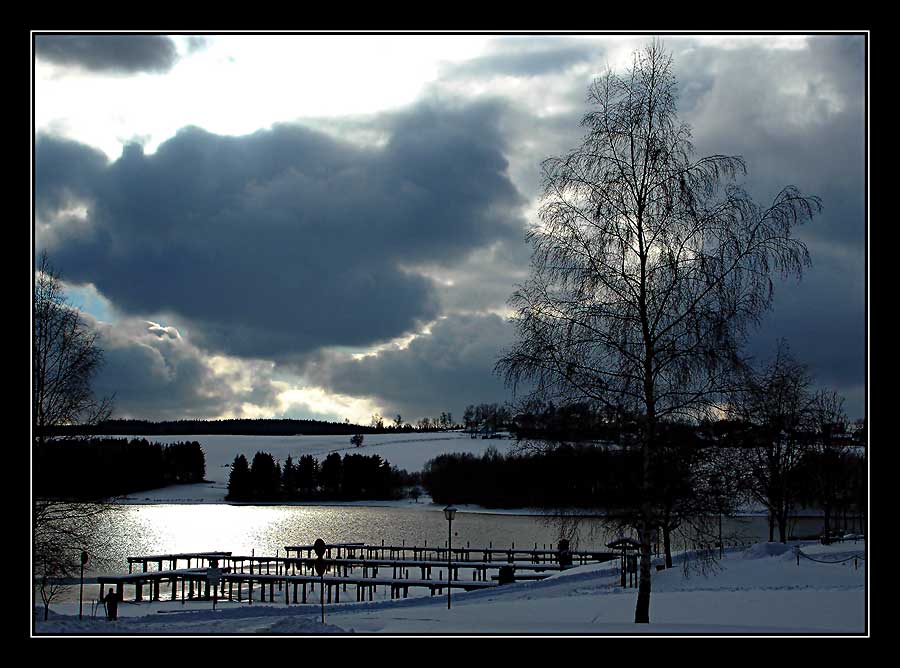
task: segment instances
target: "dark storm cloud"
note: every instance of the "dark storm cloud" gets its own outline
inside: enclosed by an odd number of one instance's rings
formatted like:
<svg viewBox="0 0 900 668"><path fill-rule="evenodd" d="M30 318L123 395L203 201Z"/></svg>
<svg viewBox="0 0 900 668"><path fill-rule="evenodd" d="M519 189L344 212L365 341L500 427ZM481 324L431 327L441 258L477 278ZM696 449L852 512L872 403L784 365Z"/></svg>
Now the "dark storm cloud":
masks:
<svg viewBox="0 0 900 668"><path fill-rule="evenodd" d="M209 348L243 356L284 359L327 345L361 346L399 336L438 316L439 307L432 281L405 268L424 263L447 265L465 258L472 250L500 241L522 238L521 197L507 176L502 137L496 127L497 105L481 105L452 109L424 105L379 120L391 137L381 149L363 149L298 126L286 125L240 137L217 136L196 128L185 128L150 156L131 145L117 161L99 167L94 150L52 137L39 137L36 147L37 209L50 217L66 198L89 203L88 221L77 223L61 219L47 234L50 255L67 280L92 284L126 314L170 313L189 326L192 341Z"/></svg>
<svg viewBox="0 0 900 668"><path fill-rule="evenodd" d="M265 405L274 404L277 393L266 373L258 373L249 381L236 373L216 372L205 354L180 336L177 329L146 321L127 319L114 324L100 323L85 314L85 321L98 332L98 346L103 350L104 362L93 385L96 396L114 396L114 417L154 419L210 418L225 414L241 415L243 402Z"/></svg>
<svg viewBox="0 0 900 668"><path fill-rule="evenodd" d="M787 338L797 359L809 365L817 385L837 390L847 396L847 409L852 418L863 415L865 320L865 42L858 36L821 36L808 39L808 49L796 51L767 48L765 43L732 51L707 46L682 52L680 43L673 45L683 119L692 125L698 155L721 153L742 155L748 164L746 186L760 204L769 204L782 187L791 184L822 199L823 212L798 230L798 235L809 247L812 263L801 281L776 281L774 306L750 341L749 352L762 358L771 353L778 338Z"/></svg>
<svg viewBox="0 0 900 668"><path fill-rule="evenodd" d="M459 419L466 404L503 402L509 395L501 379L491 372L503 349L512 343L514 331L504 319L492 314L455 314L440 320L432 326L430 334L415 338L406 349L391 349L357 360L348 357L325 354L306 370L311 378L332 391L355 396L373 396L383 405L385 415L400 414L411 421L424 416L432 417L448 410Z"/></svg>
<svg viewBox="0 0 900 668"><path fill-rule="evenodd" d="M363 346L415 330L423 322L448 314L405 350L391 350L357 361L335 353L316 354L310 379L335 392L374 398L386 411L413 417L449 410L458 416L467 403L502 400L510 395L490 370L513 331L497 316L458 313L499 308L528 271L529 247L525 243L519 191L530 199L539 193L541 160L564 153L580 143L587 85L605 66L605 40L500 39L484 56L444 69L425 99L406 112L383 115L355 127L360 136L388 135L386 145L366 150L293 125L240 137L221 137L186 128L149 157L132 147L112 164L91 147L44 136L36 146L36 200L38 217L50 222L40 236L64 275L93 284L119 308L134 314L172 313L189 340L216 351L290 361L323 346ZM796 357L809 365L817 383L844 393L851 418L862 414L864 359L864 132L865 52L862 37L817 36L803 50L777 49L765 41L747 40L730 49L687 37L662 39L674 56L681 119L692 126L696 155L742 154L750 170L745 185L759 203L767 203L788 183L822 198L824 212L799 230L814 260L801 282L776 280L774 306L748 344L749 354L768 357L779 337L787 338ZM74 202L89 203L88 222L63 213ZM482 102L461 107L457 96L477 94ZM186 405L204 406L204 397L185 395ZM210 414L230 401L220 397L209 404ZM198 384L209 381L197 367Z"/></svg>
<svg viewBox="0 0 900 668"><path fill-rule="evenodd" d="M35 54L37 58L59 65L76 67L95 72L132 74L140 72L161 73L172 69L178 58L175 43L168 36L135 34L125 35L79 35L48 34L35 36Z"/></svg>

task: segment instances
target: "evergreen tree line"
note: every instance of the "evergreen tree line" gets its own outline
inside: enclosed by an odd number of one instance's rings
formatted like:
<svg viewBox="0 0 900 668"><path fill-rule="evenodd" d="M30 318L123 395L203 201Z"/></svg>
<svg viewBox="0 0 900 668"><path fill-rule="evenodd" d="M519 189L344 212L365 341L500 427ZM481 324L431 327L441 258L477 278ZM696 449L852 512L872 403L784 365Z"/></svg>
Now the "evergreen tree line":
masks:
<svg viewBox="0 0 900 668"><path fill-rule="evenodd" d="M357 425L348 422L335 422L295 419L244 419L152 421L133 419L115 419L103 421L95 425L63 425L47 430L48 435L114 435L129 434L152 435L276 435L281 436L304 435L351 435L357 433L382 433L396 431L392 425L382 427Z"/></svg>
<svg viewBox="0 0 900 668"><path fill-rule="evenodd" d="M422 485L436 504L475 504L490 508L512 507L565 508L601 508L624 507L638 488L636 483L640 472L640 461L637 452L580 444L562 444L540 452L503 455L491 446L480 457L470 453L455 453L443 454L427 462L422 473Z"/></svg>
<svg viewBox="0 0 900 668"><path fill-rule="evenodd" d="M366 500L388 500L402 498L406 489L419 483L418 474L411 474L392 466L378 455L345 454L331 453L321 462L311 455L303 455L295 462L290 455L282 465L269 453L259 451L255 454L250 464L242 453L235 458L229 478L227 501L265 501Z"/></svg>
<svg viewBox="0 0 900 668"><path fill-rule="evenodd" d="M443 454L426 463L422 473L422 485L436 504L475 504L490 508L532 507L552 509L576 508L601 510L615 514L626 514L641 504L641 456L638 448L580 443L559 443L531 452L504 455L490 447L481 457L468 453ZM738 445L704 444L699 436L682 431L671 435L671 447L661 447L654 458L650 471L653 506L658 509L661 526L676 525L686 514L731 511L749 498L743 486L746 480L741 470L722 468L713 462L731 460L720 456L722 452L740 449ZM852 450L837 452L809 449L792 472L788 484L794 489L799 503L812 509L831 503L835 515L854 513L865 507L867 491L865 454ZM709 487L710 469L717 469L712 475L719 489Z"/></svg>
<svg viewBox="0 0 900 668"><path fill-rule="evenodd" d="M98 499L176 484L203 482L206 470L205 455L200 444L196 441L165 444L139 439L90 439L51 440L36 446L34 452L34 478L35 494L40 497L84 499Z"/></svg>

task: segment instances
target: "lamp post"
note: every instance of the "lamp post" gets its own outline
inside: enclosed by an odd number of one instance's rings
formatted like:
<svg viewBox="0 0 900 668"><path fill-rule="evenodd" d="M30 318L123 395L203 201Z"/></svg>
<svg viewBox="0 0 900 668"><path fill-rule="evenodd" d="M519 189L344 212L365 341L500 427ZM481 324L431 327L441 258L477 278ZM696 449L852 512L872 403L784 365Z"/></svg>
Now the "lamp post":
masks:
<svg viewBox="0 0 900 668"><path fill-rule="evenodd" d="M448 611L451 607L451 572L452 554L451 550L452 532L452 522L455 516L457 509L449 504L443 511L446 519L448 520L448 603Z"/></svg>
<svg viewBox="0 0 900 668"><path fill-rule="evenodd" d="M79 619L82 619L83 611L83 601L84 579L84 568L88 561L89 557L88 553L82 550L80 557L80 583L79 606Z"/></svg>

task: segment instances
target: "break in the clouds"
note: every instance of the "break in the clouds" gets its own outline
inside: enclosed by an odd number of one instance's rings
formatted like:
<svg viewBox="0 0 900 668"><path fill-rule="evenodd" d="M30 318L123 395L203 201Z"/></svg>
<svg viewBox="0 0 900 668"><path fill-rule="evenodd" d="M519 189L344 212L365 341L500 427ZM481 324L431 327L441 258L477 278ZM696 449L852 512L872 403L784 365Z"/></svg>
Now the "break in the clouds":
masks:
<svg viewBox="0 0 900 668"><path fill-rule="evenodd" d="M118 74L153 73L163 73L172 68L177 61L178 55L176 45L170 37L161 35L129 34L104 34L82 35L60 34L41 34L34 37L35 54L37 58L60 66L73 67L93 72ZM203 43L194 41L190 46L199 48Z"/></svg>
<svg viewBox="0 0 900 668"><path fill-rule="evenodd" d="M99 396L113 397L116 416L150 419L184 419L223 415L244 417L257 406L277 406L278 387L272 383L270 363L236 363L223 358L212 358L185 339L175 327L128 317L114 324L99 322L88 315L86 323L98 333L98 344L103 351L104 363L94 383L95 393Z"/></svg>
<svg viewBox="0 0 900 668"><path fill-rule="evenodd" d="M36 100L46 102L36 146L36 246L46 249L67 280L91 286L121 321L133 323L124 338L111 339L105 378L131 415L189 415L258 414L365 418L372 409L413 419L511 396L490 370L512 333L504 318L505 300L530 271L525 231L537 218L541 160L566 153L581 142L586 86L608 66L625 68L632 52L652 36L497 36L453 50L454 36L434 36L436 52L418 35L414 68L403 37L332 38L295 36L207 38L208 46L185 66L151 79L156 107L119 100L101 77L92 82L107 124L96 123L84 104L69 118L64 105L72 93L59 78L38 85ZM821 385L843 392L852 418L863 414L865 358L865 40L858 35L816 36L667 36L678 78L680 118L692 126L696 154L742 155L750 169L744 185L762 205L788 183L822 198L824 212L799 231L814 260L801 281L776 281L774 305L748 343L748 353L765 358L783 336ZM318 66L341 63L392 63L390 67L369 67L359 95L347 95L348 75L302 79L307 86L287 96L312 48L321 49ZM178 325L177 344L150 330L146 321ZM149 137L147 150L128 145L118 157L118 137ZM146 350L147 345L161 352L168 366ZM253 90L252 105L239 93Z"/></svg>
<svg viewBox="0 0 900 668"><path fill-rule="evenodd" d="M92 148L49 136L38 138L36 149L37 213L46 224L45 243L64 277L76 283L91 283L120 309L131 314L169 313L190 324L194 341L226 354L273 359L291 358L325 346L365 346L413 332L440 314L433 281L407 268L420 263L451 264L490 242L520 242L523 226L520 211L523 200L507 176L502 139L495 127L496 108L482 104L453 110L423 105L386 120L391 138L380 148L359 147L295 125L283 125L242 137L223 137L195 128L184 129L149 156L132 144L117 161L106 163ZM86 208L81 218L66 215L79 202Z"/></svg>
<svg viewBox="0 0 900 668"><path fill-rule="evenodd" d="M413 421L415 416L433 416L447 410L460 418L463 407L469 404L490 403L500 400L506 393L501 380L490 373L501 352L513 342L514 330L506 320L494 314L457 314L437 321L426 334L416 337L405 347L390 347L376 354L357 358L344 354L329 353L310 363L307 373L318 384L343 394L357 396L372 396L382 407L384 414L392 417L398 413Z"/></svg>

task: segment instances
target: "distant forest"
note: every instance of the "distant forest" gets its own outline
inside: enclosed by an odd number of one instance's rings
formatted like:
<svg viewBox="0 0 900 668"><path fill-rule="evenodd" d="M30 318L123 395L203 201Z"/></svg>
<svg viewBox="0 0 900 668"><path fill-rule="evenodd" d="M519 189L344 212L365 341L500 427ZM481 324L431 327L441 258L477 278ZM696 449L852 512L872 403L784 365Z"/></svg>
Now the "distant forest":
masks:
<svg viewBox="0 0 900 668"><path fill-rule="evenodd" d="M422 473L422 485L435 503L474 504L489 508L535 507L540 508L623 508L632 504L638 492L641 467L640 453L635 450L621 450L577 444L563 444L543 452L503 455L491 446L481 457L470 453L442 454L426 463Z"/></svg>
<svg viewBox="0 0 900 668"><path fill-rule="evenodd" d="M248 435L284 436L299 435L351 435L359 433L384 433L413 431L412 426L396 428L392 425L379 427L357 425L346 422L330 422L314 420L288 419L246 419L153 421L130 419L115 419L102 422L95 426L74 425L58 427L47 434L51 436L56 435Z"/></svg>
<svg viewBox="0 0 900 668"><path fill-rule="evenodd" d="M321 463L311 455L303 455L296 462L289 456L281 466L270 453L257 452L250 464L242 453L235 458L229 479L227 501L281 501L372 500L387 500L403 498L408 487L416 487L420 476L393 467L378 455L345 454L331 453Z"/></svg>
<svg viewBox="0 0 900 668"><path fill-rule="evenodd" d="M182 442L164 445L141 439L92 439L55 440L36 446L34 453L34 488L36 496L43 497L84 499L98 499L177 484L203 482L206 470L205 455L198 441Z"/></svg>

